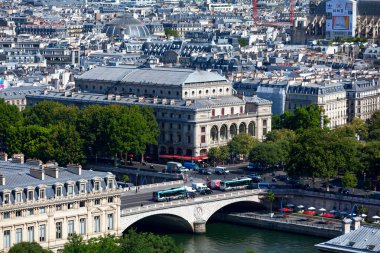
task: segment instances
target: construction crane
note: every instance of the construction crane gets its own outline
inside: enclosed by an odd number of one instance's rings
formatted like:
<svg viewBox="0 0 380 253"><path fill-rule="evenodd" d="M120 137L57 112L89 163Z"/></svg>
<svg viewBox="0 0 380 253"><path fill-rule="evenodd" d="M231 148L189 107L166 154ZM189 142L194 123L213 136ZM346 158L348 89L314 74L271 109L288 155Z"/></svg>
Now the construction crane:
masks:
<svg viewBox="0 0 380 253"><path fill-rule="evenodd" d="M289 12L290 26L293 26L294 18L294 0L290 0Z"/></svg>
<svg viewBox="0 0 380 253"><path fill-rule="evenodd" d="M253 20L255 24L257 23L258 13L257 4L257 0L252 0L253 10L252 9Z"/></svg>

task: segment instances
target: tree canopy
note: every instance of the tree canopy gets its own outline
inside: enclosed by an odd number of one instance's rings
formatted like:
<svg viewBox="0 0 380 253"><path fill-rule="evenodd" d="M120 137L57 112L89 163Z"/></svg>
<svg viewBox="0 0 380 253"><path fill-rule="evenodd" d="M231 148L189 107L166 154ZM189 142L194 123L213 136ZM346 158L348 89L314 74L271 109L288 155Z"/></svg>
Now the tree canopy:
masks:
<svg viewBox="0 0 380 253"><path fill-rule="evenodd" d="M182 248L176 245L172 238L165 236L161 236L150 233L138 233L133 230L129 230L128 233L120 237L109 235L102 237L93 238L84 243L82 237L75 235L70 238L69 242L64 245L63 253L101 253L105 252L110 253L182 253L184 252Z"/></svg>
<svg viewBox="0 0 380 253"><path fill-rule="evenodd" d="M8 252L9 253L52 253L52 251L44 249L37 243L35 242L21 242L12 246Z"/></svg>

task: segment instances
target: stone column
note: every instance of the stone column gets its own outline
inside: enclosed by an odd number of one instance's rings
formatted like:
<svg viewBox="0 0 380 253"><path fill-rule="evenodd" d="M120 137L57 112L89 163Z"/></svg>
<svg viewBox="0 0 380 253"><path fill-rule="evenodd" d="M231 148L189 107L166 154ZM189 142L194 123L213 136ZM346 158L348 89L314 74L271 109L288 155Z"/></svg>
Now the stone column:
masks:
<svg viewBox="0 0 380 253"><path fill-rule="evenodd" d="M350 229L351 225L351 219L345 218L342 221L342 234L346 234L350 232L351 228Z"/></svg>
<svg viewBox="0 0 380 253"><path fill-rule="evenodd" d="M206 221L204 220L198 220L193 223L194 229L194 233L197 234L201 234L206 233Z"/></svg>

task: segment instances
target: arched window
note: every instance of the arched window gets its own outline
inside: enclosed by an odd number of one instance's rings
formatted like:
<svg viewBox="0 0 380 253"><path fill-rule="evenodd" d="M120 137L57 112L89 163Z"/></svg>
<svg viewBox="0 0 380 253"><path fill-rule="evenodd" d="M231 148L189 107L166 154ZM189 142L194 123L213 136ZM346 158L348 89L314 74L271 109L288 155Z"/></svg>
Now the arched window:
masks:
<svg viewBox="0 0 380 253"><path fill-rule="evenodd" d="M241 123L239 126L239 134L242 133L246 133L246 124L245 123Z"/></svg>
<svg viewBox="0 0 380 253"><path fill-rule="evenodd" d="M228 139L228 130L226 125L222 125L220 129L220 139L223 141Z"/></svg>
<svg viewBox="0 0 380 253"><path fill-rule="evenodd" d="M230 137L233 138L236 134L237 136L237 128L236 124L232 124L230 127Z"/></svg>
<svg viewBox="0 0 380 253"><path fill-rule="evenodd" d="M210 136L211 140L215 142L218 141L218 128L217 126L213 126L210 131Z"/></svg>
<svg viewBox="0 0 380 253"><path fill-rule="evenodd" d="M255 136L255 124L254 122L250 122L248 126L248 131L249 135L254 136Z"/></svg>

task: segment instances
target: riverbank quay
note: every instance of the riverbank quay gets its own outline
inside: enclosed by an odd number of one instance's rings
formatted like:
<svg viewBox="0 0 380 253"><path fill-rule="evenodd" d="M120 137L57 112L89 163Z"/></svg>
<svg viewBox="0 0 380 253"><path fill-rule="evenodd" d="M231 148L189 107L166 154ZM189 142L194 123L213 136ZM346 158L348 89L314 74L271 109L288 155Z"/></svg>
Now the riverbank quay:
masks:
<svg viewBox="0 0 380 253"><path fill-rule="evenodd" d="M322 219L311 222L307 221L307 219L303 217L294 216L280 217L272 217L268 214L246 213L218 213L214 215L213 219L217 221L225 222L247 226L279 231L295 233L326 238L334 238L342 234L342 225L340 221L332 222L326 222Z"/></svg>

